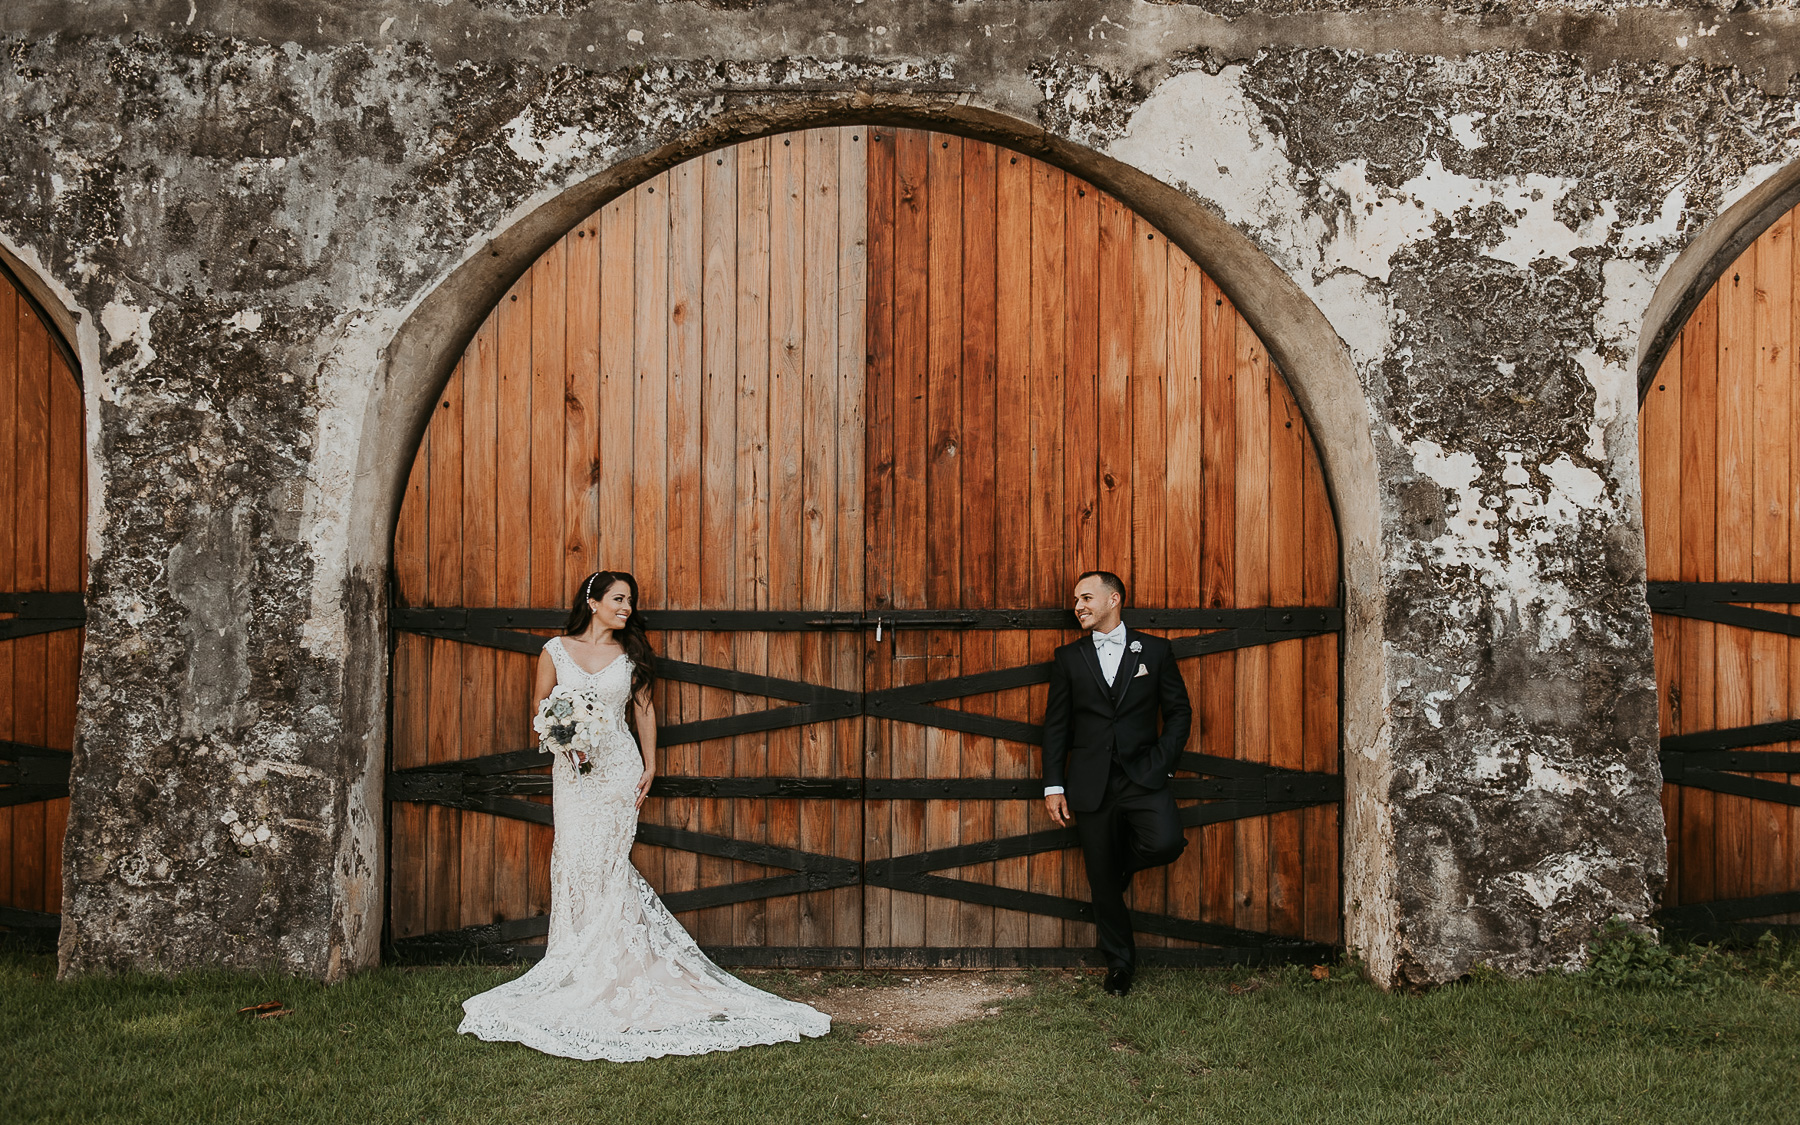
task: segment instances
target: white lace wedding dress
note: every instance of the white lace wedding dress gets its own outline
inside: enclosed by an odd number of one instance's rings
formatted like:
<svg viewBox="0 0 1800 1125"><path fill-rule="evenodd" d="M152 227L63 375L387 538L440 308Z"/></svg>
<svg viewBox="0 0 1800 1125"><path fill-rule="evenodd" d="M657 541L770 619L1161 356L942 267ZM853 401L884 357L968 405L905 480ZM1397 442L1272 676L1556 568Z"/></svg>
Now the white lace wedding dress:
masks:
<svg viewBox="0 0 1800 1125"><path fill-rule="evenodd" d="M643 770L639 749L624 721L632 674L629 659L623 655L597 674L584 672L555 637L547 644L560 684L593 690L612 716L618 735L594 757L594 769L581 775L561 757L553 771L555 832L551 862L551 906L546 957L520 977L466 1001L460 1031L486 1040L518 1042L546 1053L570 1058L633 1061L670 1054L692 1055L824 1035L831 1025L828 1015L746 985L711 962L634 868L629 857L636 830L635 788Z"/></svg>

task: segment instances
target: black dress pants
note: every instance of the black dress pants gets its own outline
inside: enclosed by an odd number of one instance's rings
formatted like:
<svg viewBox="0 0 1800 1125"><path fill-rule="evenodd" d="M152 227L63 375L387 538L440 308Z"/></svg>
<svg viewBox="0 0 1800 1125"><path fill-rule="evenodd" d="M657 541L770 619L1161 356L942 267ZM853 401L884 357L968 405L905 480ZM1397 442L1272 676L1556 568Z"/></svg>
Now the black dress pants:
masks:
<svg viewBox="0 0 1800 1125"><path fill-rule="evenodd" d="M1098 810L1074 813L1075 827L1082 845L1097 930L1098 948L1109 969L1131 970L1135 969L1135 943L1124 897L1135 872L1171 863L1183 853L1187 843L1170 789L1151 790L1132 781L1114 764L1109 775L1106 792Z"/></svg>

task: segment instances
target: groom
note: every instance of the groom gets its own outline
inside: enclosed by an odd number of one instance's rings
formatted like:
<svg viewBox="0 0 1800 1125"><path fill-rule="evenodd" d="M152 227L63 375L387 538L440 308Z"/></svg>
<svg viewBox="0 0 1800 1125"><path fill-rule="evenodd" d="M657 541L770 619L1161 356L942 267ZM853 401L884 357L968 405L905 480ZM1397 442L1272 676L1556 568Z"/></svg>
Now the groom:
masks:
<svg viewBox="0 0 1800 1125"><path fill-rule="evenodd" d="M1089 635L1055 650L1044 725L1044 798L1050 817L1060 825L1073 821L1082 845L1101 952L1108 968L1102 987L1118 997L1130 992L1135 967L1135 946L1124 896L1136 871L1171 863L1187 846L1169 782L1189 735L1192 708L1168 641L1124 627L1121 620L1125 584L1109 571L1082 574L1073 590L1075 615Z"/></svg>

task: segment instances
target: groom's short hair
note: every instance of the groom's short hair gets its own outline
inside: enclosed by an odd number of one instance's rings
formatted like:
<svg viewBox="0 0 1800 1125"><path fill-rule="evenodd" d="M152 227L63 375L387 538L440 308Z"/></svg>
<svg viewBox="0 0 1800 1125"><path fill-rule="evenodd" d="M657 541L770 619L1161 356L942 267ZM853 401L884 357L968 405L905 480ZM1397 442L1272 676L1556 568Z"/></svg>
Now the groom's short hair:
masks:
<svg viewBox="0 0 1800 1125"><path fill-rule="evenodd" d="M1121 578L1113 572L1101 570L1087 571L1077 577L1077 585L1089 578L1097 578L1107 588L1119 595L1122 603L1125 599L1126 589Z"/></svg>

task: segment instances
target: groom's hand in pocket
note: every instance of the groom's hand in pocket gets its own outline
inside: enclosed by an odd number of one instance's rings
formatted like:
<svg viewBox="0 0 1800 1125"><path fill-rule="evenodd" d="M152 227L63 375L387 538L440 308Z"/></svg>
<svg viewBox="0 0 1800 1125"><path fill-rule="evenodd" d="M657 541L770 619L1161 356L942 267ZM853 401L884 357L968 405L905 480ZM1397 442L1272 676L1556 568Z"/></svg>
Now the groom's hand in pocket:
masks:
<svg viewBox="0 0 1800 1125"><path fill-rule="evenodd" d="M1066 826L1070 820L1069 808L1064 794L1047 794L1044 799L1047 811L1052 820L1058 824Z"/></svg>

